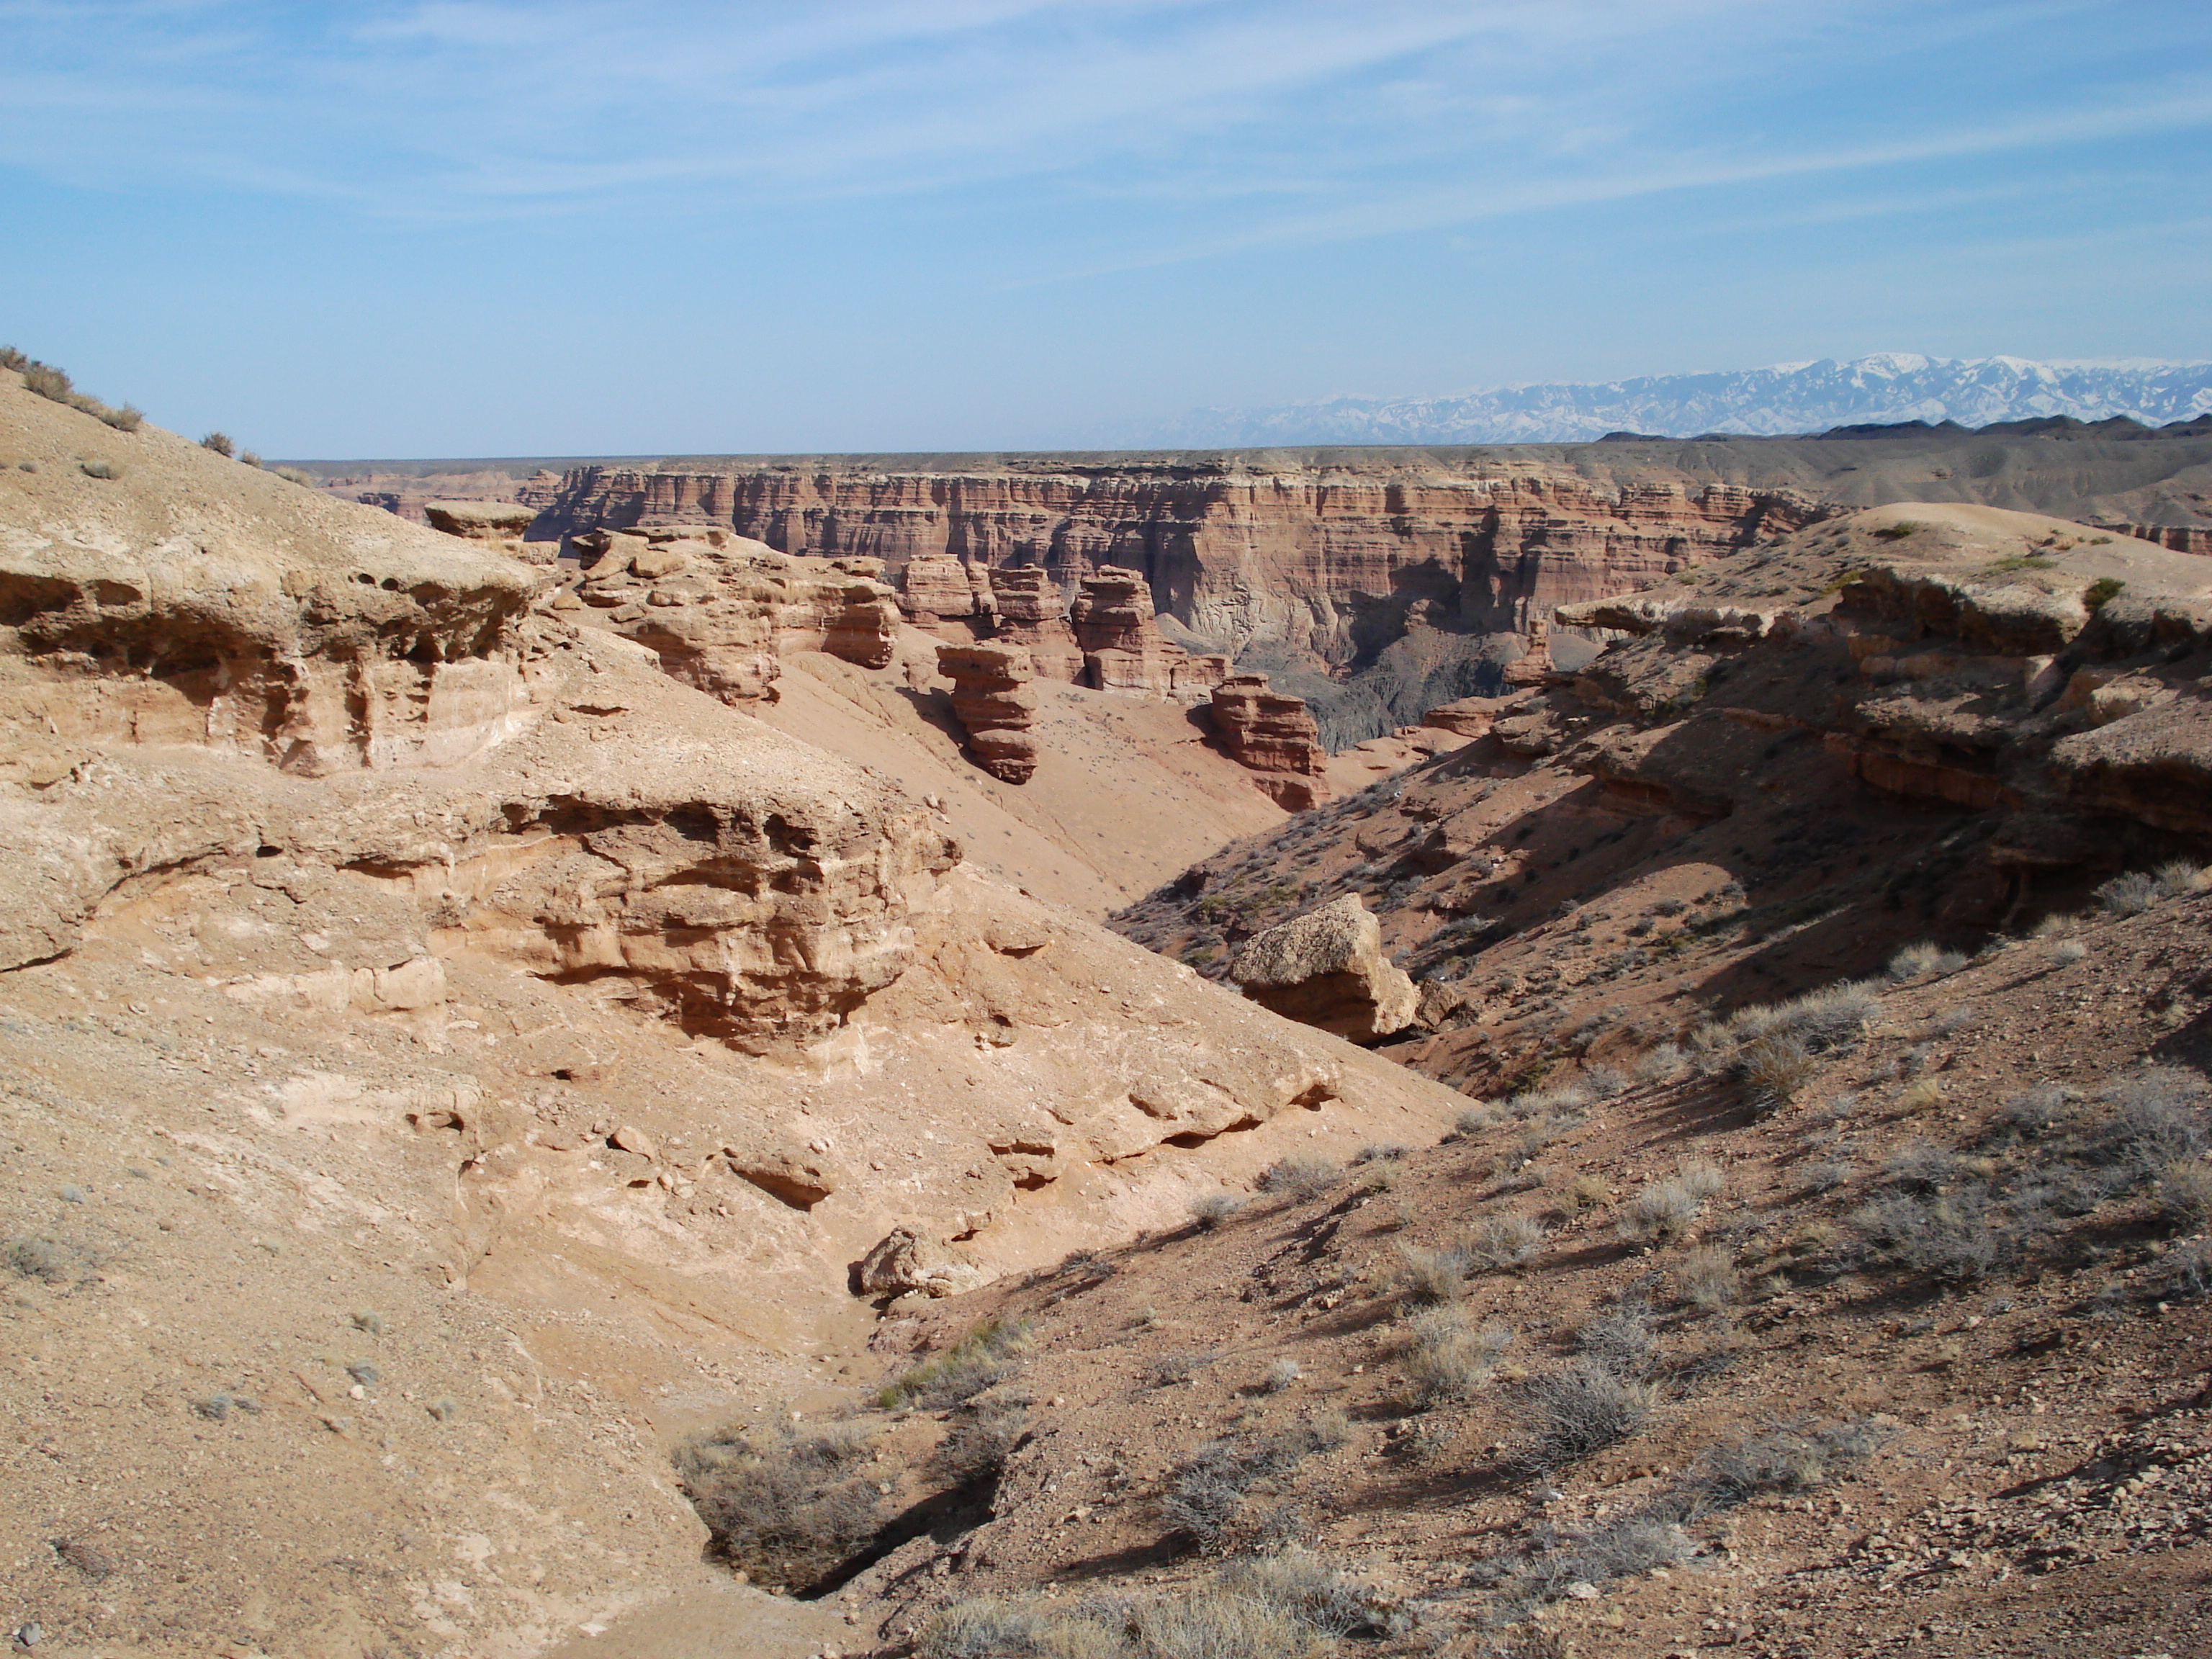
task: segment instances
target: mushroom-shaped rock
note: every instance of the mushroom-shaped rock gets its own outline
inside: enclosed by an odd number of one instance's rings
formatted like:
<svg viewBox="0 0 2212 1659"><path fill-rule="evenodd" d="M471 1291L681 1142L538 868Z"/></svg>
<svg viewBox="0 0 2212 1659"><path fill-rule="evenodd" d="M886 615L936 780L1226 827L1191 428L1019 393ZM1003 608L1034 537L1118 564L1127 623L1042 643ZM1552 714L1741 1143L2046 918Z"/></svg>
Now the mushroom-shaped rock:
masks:
<svg viewBox="0 0 2212 1659"><path fill-rule="evenodd" d="M1230 972L1245 996L1279 1014L1358 1042L1373 1042L1402 1030L1413 1022L1420 1000L1416 986L1382 953L1380 923L1355 893L1258 934L1238 952Z"/></svg>
<svg viewBox="0 0 2212 1659"><path fill-rule="evenodd" d="M983 1284L989 1276L981 1266L949 1245L934 1242L909 1225L899 1225L867 1251L856 1268L859 1292L864 1297L896 1296L916 1291L937 1298L957 1294Z"/></svg>
<svg viewBox="0 0 2212 1659"><path fill-rule="evenodd" d="M941 645L937 652L939 672L954 680L952 710L966 733L968 748L977 763L993 776L1011 783L1025 783L1036 768L1036 747L1030 731L1036 708L1036 694L1029 684L1035 672L1028 651L1023 647L991 643L965 646Z"/></svg>
<svg viewBox="0 0 2212 1659"><path fill-rule="evenodd" d="M495 550L539 563L552 563L558 556L559 543L550 540L526 547L523 539L539 513L534 507L512 502L491 501L426 501L422 509L428 524L439 532L484 544Z"/></svg>

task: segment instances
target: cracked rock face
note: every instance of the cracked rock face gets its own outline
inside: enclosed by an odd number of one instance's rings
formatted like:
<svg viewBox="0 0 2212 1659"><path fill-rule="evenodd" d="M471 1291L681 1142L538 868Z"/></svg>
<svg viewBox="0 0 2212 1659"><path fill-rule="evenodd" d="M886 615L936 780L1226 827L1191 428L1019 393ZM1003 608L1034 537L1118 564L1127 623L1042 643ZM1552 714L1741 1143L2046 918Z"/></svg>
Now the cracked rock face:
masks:
<svg viewBox="0 0 2212 1659"><path fill-rule="evenodd" d="M1377 1040L1412 1024L1420 1000L1413 981L1382 954L1379 921L1354 893L1257 935L1242 949L1230 971L1246 997L1276 1012L1358 1042Z"/></svg>

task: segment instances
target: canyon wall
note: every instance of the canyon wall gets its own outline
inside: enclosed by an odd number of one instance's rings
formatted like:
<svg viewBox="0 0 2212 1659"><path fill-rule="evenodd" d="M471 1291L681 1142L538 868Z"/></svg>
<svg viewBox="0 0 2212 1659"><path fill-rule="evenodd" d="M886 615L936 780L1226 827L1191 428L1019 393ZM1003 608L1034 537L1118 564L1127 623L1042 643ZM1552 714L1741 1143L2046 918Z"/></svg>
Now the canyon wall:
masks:
<svg viewBox="0 0 2212 1659"><path fill-rule="evenodd" d="M1277 641L1337 668L1360 664L1410 629L1431 625L1477 633L1516 632L1550 605L1615 592L1808 521L1820 511L1806 494L1711 480L1589 477L1577 465L1522 459L1348 461L1263 457L1130 459L1103 465L976 459L974 469L872 471L844 460L746 468L714 462L647 471L587 466L526 489L542 537L678 523L720 523L787 552L882 558L891 570L920 565L918 588L961 605L962 565L1042 567L1065 587L1107 566L1136 570L1151 586L1153 608L1231 653L1258 641Z"/></svg>

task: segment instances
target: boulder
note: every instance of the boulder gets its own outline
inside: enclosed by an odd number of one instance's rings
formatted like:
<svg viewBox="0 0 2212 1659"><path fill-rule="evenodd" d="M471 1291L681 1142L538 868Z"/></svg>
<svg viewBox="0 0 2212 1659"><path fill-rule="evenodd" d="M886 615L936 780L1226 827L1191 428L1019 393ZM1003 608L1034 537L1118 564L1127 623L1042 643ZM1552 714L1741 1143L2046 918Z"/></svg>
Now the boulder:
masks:
<svg viewBox="0 0 2212 1659"><path fill-rule="evenodd" d="M1413 981L1382 954L1379 921L1355 893L1260 933L1241 949L1230 972L1245 996L1279 1014L1358 1042L1371 1042L1400 1031L1413 1022L1419 1006L1419 994Z"/></svg>
<svg viewBox="0 0 2212 1659"><path fill-rule="evenodd" d="M866 1297L895 1297L915 1291L939 1298L973 1289L986 1282L989 1275L979 1264L949 1245L933 1241L910 1225L898 1225L866 1253L854 1273L860 1295Z"/></svg>

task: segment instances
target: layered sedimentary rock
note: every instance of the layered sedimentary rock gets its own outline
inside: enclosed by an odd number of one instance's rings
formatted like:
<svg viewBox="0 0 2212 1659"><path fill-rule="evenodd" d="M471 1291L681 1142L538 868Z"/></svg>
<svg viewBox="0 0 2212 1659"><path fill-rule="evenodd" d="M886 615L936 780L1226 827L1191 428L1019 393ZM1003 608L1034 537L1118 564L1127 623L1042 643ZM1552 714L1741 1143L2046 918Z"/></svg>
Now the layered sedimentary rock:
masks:
<svg viewBox="0 0 2212 1659"><path fill-rule="evenodd" d="M581 539L586 552L596 556L578 592L586 605L605 612L610 627L654 651L670 675L734 705L774 700L784 653L815 649L873 668L892 660L899 612L876 561L794 558L714 527L656 529L643 537L602 532Z"/></svg>
<svg viewBox="0 0 2212 1659"><path fill-rule="evenodd" d="M1358 1042L1375 1042L1411 1024L1420 999L1413 981L1382 954L1378 920L1355 893L1256 935L1237 954L1230 973L1247 997L1279 1014Z"/></svg>
<svg viewBox="0 0 2212 1659"><path fill-rule="evenodd" d="M1255 774L1255 783L1288 811L1304 811L1328 796L1322 776L1328 757L1319 740L1316 725L1300 697L1273 690L1264 674L1231 677L1212 690L1211 713L1215 729L1230 754Z"/></svg>
<svg viewBox="0 0 2212 1659"><path fill-rule="evenodd" d="M1058 582L1041 566L1024 566L991 571L990 580L997 607L995 639L1026 648L1039 677L1074 684L1082 679L1084 656L1068 618L1066 602Z"/></svg>
<svg viewBox="0 0 2212 1659"><path fill-rule="evenodd" d="M536 509L508 501L432 501L422 505L425 520L435 530L484 545L504 555L540 563L554 563L559 550L557 541L526 542L525 538L537 515Z"/></svg>
<svg viewBox="0 0 2212 1659"><path fill-rule="evenodd" d="M936 653L939 672L952 680L951 707L966 735L966 746L979 766L1004 782L1026 783L1036 769L1038 750L1030 730L1036 717L1036 696L1030 684L1035 672L1027 651L1022 647L994 642L969 646L942 645Z"/></svg>
<svg viewBox="0 0 2212 1659"><path fill-rule="evenodd" d="M907 620L926 629L941 621L967 619L987 623L997 611L988 568L948 555L926 555L908 561L898 574L898 604Z"/></svg>
<svg viewBox="0 0 2212 1659"><path fill-rule="evenodd" d="M1333 665L1361 659L1413 625L1441 625L1485 632L1518 630L1556 604L1607 595L1807 522L1819 513L1808 490L1724 482L1641 461L1604 468L1480 452L1410 451L1098 458L977 458L973 471L902 471L853 458L693 471L579 467L524 498L545 511L540 533L687 522L716 522L790 552L880 556L893 570L924 558L1042 568L1063 582L1113 567L1138 572L1161 607L1198 634L1234 652L1255 641L1278 641Z"/></svg>
<svg viewBox="0 0 2212 1659"><path fill-rule="evenodd" d="M1086 683L1096 689L1164 693L1173 689L1173 666L1187 653L1169 645L1158 633L1150 586L1140 571L1108 566L1085 578L1068 616L1083 655Z"/></svg>

